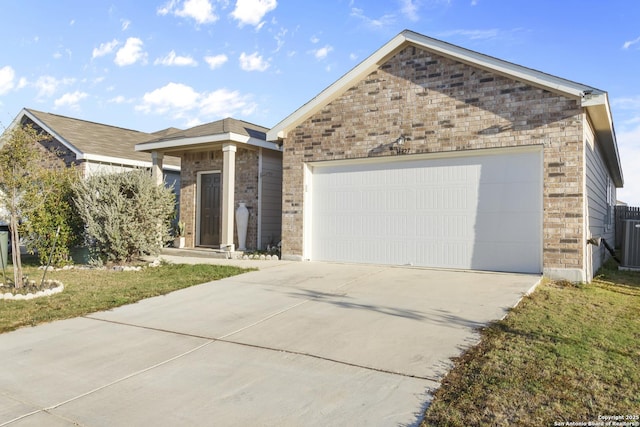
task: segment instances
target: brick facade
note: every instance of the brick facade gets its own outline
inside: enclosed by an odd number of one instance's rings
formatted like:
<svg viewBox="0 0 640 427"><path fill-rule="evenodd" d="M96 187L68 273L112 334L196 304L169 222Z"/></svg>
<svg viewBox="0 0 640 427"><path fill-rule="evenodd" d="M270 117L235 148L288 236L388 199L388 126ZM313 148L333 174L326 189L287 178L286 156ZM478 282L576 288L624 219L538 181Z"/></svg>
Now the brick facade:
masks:
<svg viewBox="0 0 640 427"><path fill-rule="evenodd" d="M48 134L34 122L29 119L25 118L22 124L30 124L36 130L47 136L41 140L37 148L42 154L41 162L41 167L49 169L60 169L74 167L81 173L83 172L82 162L78 160L76 154L67 147L52 136Z"/></svg>
<svg viewBox="0 0 640 427"><path fill-rule="evenodd" d="M221 150L208 150L206 151L191 151L182 153L180 219L185 222L185 243L187 247L194 247L196 243L196 236L197 182L198 172L209 171L223 171L223 154ZM250 213L247 234L247 248L257 248L258 210L258 179L259 157L258 151L238 148L235 157L235 188L234 195L236 208L239 202L245 202ZM234 243L238 246L237 232L234 228Z"/></svg>
<svg viewBox="0 0 640 427"><path fill-rule="evenodd" d="M408 138L404 146L412 154L533 145L542 145L544 154L543 234L543 264L545 268L582 268L584 255L583 216L584 208L583 181L584 155L583 126L585 115L578 99L572 99L434 54L411 45L398 53L321 110L290 131L284 143L283 168L283 255L303 255L303 166L305 162L398 155L389 147L400 134Z"/></svg>

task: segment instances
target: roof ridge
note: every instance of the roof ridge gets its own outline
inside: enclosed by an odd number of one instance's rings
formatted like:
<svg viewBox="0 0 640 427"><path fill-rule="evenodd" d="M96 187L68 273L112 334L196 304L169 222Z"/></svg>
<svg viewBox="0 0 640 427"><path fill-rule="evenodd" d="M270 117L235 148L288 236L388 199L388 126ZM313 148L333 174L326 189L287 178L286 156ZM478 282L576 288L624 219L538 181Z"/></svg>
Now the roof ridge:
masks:
<svg viewBox="0 0 640 427"><path fill-rule="evenodd" d="M92 124L117 129L128 131L135 132L143 134L152 135L151 133L141 131L133 129L121 127L122 126L116 126L84 119L77 118L53 113L36 110L29 108L25 108L25 110L33 114L44 114L70 120Z"/></svg>

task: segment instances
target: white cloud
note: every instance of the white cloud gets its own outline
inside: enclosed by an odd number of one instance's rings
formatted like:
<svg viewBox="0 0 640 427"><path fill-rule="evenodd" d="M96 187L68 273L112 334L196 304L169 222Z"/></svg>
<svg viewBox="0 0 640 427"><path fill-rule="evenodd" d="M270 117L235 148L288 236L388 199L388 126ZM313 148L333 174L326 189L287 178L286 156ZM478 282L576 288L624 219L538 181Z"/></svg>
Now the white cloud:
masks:
<svg viewBox="0 0 640 427"><path fill-rule="evenodd" d="M171 111L175 114L190 110L196 107L200 96L192 87L179 83L175 83L171 82L166 85L151 92L145 93L142 104L137 106L135 109L147 113L163 114Z"/></svg>
<svg viewBox="0 0 640 427"><path fill-rule="evenodd" d="M118 46L119 42L115 39L110 42L102 43L101 43L98 48L94 48L92 54L92 58L95 58L104 56L112 52Z"/></svg>
<svg viewBox="0 0 640 427"><path fill-rule="evenodd" d="M611 99L611 106L616 112L618 117L622 117L624 119L617 122L618 126L616 134L620 158L622 164L625 186L623 189L618 189L617 199L627 203L632 206L640 206L640 169L637 165L640 154L640 95Z"/></svg>
<svg viewBox="0 0 640 427"><path fill-rule="evenodd" d="M182 56L176 55L175 50L170 51L165 57L156 59L154 62L154 65L175 66L197 66L197 62L193 58L189 56Z"/></svg>
<svg viewBox="0 0 640 427"><path fill-rule="evenodd" d="M124 46L117 51L116 56L114 61L118 66L122 66L131 65L139 61L146 64L146 60L147 54L143 50L143 42L138 38L132 37L127 39Z"/></svg>
<svg viewBox="0 0 640 427"><path fill-rule="evenodd" d="M174 14L175 16L194 19L199 24L204 24L216 22L218 20L218 16L214 12L214 8L209 0L185 0L180 8L180 1L175 0L171 0L156 11L161 15Z"/></svg>
<svg viewBox="0 0 640 427"><path fill-rule="evenodd" d="M126 31L129 27L131 25L131 21L126 19L121 19L121 29L122 31Z"/></svg>
<svg viewBox="0 0 640 427"><path fill-rule="evenodd" d="M288 31L287 29L283 28L281 28L281 29L274 37L277 43L277 46L274 52L279 52L285 43L285 37Z"/></svg>
<svg viewBox="0 0 640 427"><path fill-rule="evenodd" d="M28 85L28 81L26 78L22 77L21 77L18 82L17 89L21 89L27 86Z"/></svg>
<svg viewBox="0 0 640 427"><path fill-rule="evenodd" d="M355 61L358 59L358 55L354 53L351 53L349 56L350 60Z"/></svg>
<svg viewBox="0 0 640 427"><path fill-rule="evenodd" d="M316 44L321 40L316 36L315 35L310 38L310 42L313 44Z"/></svg>
<svg viewBox="0 0 640 427"><path fill-rule="evenodd" d="M5 67L0 68L0 95L4 94L8 92L13 89L15 84L14 82L15 76L15 72L12 67L8 66L3 66Z"/></svg>
<svg viewBox="0 0 640 427"><path fill-rule="evenodd" d="M640 141L640 125L626 131L618 132L617 137L620 158L622 165L625 185L623 189L618 189L617 198L622 201L627 203L632 206L640 206L640 169L637 164L640 154L640 144L637 142Z"/></svg>
<svg viewBox="0 0 640 427"><path fill-rule="evenodd" d="M241 27L245 25L252 25L260 28L263 24L262 20L265 15L277 7L277 0L237 0L235 8L230 15L240 22L237 24Z"/></svg>
<svg viewBox="0 0 640 427"><path fill-rule="evenodd" d="M250 101L250 96L246 95L242 95L237 91L230 91L226 89L220 89L204 96L200 104L200 113L208 117L229 117L239 113L243 115L249 115L255 110L256 105Z"/></svg>
<svg viewBox="0 0 640 427"><path fill-rule="evenodd" d="M138 111L156 114L167 114L174 118L185 118L187 125L191 126L202 123L202 117L208 121L230 116L251 114L256 108L256 104L251 101L251 95L244 95L237 91L232 91L225 89L219 89L212 92L205 92L199 93L189 86L179 83L170 83L144 95L142 103L134 108Z"/></svg>
<svg viewBox="0 0 640 427"><path fill-rule="evenodd" d="M386 14L377 19L371 18L365 15L363 9L353 7L351 10L351 16L361 20L367 27L374 29L379 29L386 28L394 24L396 20L394 14Z"/></svg>
<svg viewBox="0 0 640 427"><path fill-rule="evenodd" d="M623 45L623 49L627 49L633 45L639 43L640 41L640 37L639 37L635 39L630 41L626 41Z"/></svg>
<svg viewBox="0 0 640 427"><path fill-rule="evenodd" d="M218 54L220 55L208 56L204 58L207 63L212 70L220 67L225 63L229 60L228 59L227 55L223 54Z"/></svg>
<svg viewBox="0 0 640 427"><path fill-rule="evenodd" d="M84 92L76 91L72 93L67 93L63 95L59 98L54 101L54 104L56 108L64 106L69 106L73 108L77 107L77 105L80 101L88 96L88 94Z"/></svg>
<svg viewBox="0 0 640 427"><path fill-rule="evenodd" d="M48 97L53 96L60 86L73 84L76 80L73 78L66 78L59 80L54 77L50 76L41 76L35 81L34 85L38 91L38 97Z"/></svg>
<svg viewBox="0 0 640 427"><path fill-rule="evenodd" d="M444 32L438 34L438 37L442 37L461 36L466 37L472 40L480 40L493 39L497 38L500 34L500 29L476 30L468 30L458 29Z"/></svg>
<svg viewBox="0 0 640 427"><path fill-rule="evenodd" d="M265 71L270 65L268 61L263 60L262 56L255 52L249 55L244 52L242 52L239 59L241 68L245 71Z"/></svg>
<svg viewBox="0 0 640 427"><path fill-rule="evenodd" d="M128 99L121 95L119 95L115 97L108 100L107 102L111 103L120 104L129 103L133 101L130 99Z"/></svg>
<svg viewBox="0 0 640 427"><path fill-rule="evenodd" d="M401 0L401 10L402 14L410 20L414 22L419 20L418 9L418 2L413 0Z"/></svg>
<svg viewBox="0 0 640 427"><path fill-rule="evenodd" d="M321 60L327 57L329 53L333 50L333 47L329 45L325 45L324 47L317 49L311 51L315 57L316 59Z"/></svg>
<svg viewBox="0 0 640 427"><path fill-rule="evenodd" d="M614 107L625 110L636 110L640 113L640 95L635 97L631 97L619 98L612 99L611 104Z"/></svg>

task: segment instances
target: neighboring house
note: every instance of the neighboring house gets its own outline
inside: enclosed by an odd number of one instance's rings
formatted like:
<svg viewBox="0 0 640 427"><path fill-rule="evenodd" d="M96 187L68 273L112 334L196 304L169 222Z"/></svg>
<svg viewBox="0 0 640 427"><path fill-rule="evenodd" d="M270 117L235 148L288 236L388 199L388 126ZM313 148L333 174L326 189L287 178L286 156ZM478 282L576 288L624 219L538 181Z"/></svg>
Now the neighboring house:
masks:
<svg viewBox="0 0 640 427"><path fill-rule="evenodd" d="M136 144L137 151L150 153L155 166L153 170L157 173L167 155L181 157L181 195L180 218L185 224L186 237L185 241L186 247L207 247L233 251L238 248L237 230L235 226L235 212L240 202L244 203L249 211L246 247L250 249L263 249L269 245L277 245L281 237L282 175L282 154L280 145L265 140L266 128L230 118L222 120L202 125L153 140Z"/></svg>
<svg viewBox="0 0 640 427"><path fill-rule="evenodd" d="M268 141L283 143L283 256L287 258L534 273L576 281L589 281L605 257L604 248L586 243L591 237L602 237L614 246L613 206L616 202L616 189L624 184L607 92L487 56L406 30L266 133Z"/></svg>
<svg viewBox="0 0 640 427"><path fill-rule="evenodd" d="M54 168L59 167L76 167L84 178L99 173L108 173L125 171L140 168L150 168L152 163L147 155L134 151L134 145L165 134L177 131L179 129L168 129L152 134L107 125L24 108L17 116L8 129L18 125L32 124L34 128L45 132L50 138L43 140L42 145L47 155L47 162L46 167ZM179 189L180 163L179 158L169 158L165 158L163 173L165 182L169 185L173 184L179 197Z"/></svg>

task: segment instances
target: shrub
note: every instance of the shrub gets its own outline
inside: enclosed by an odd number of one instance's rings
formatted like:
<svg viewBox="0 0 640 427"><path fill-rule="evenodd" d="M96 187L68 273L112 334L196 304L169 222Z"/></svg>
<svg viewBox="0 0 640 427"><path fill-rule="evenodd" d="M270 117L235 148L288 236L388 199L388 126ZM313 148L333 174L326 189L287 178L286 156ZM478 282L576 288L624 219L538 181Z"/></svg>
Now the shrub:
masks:
<svg viewBox="0 0 640 427"><path fill-rule="evenodd" d="M136 170L131 172L97 175L78 182L74 186L74 200L76 208L85 225L85 242L97 257L104 262L126 262L146 253L153 254L158 253L163 243L169 239L170 221L174 213L175 197L171 190L161 185L156 185L150 174L143 170Z"/></svg>
<svg viewBox="0 0 640 427"><path fill-rule="evenodd" d="M81 237L82 223L75 210L72 198L72 187L79 178L76 169L63 169L61 170L43 170L39 177L46 191L44 195L34 188L27 192L26 199L32 201L33 209L29 214L28 219L22 226L26 248L32 253L37 252L41 264L46 264L51 256L51 264L58 266L71 264L70 249L75 246L81 244ZM56 231L59 226L60 230L56 239ZM55 250L52 250L55 242Z"/></svg>

